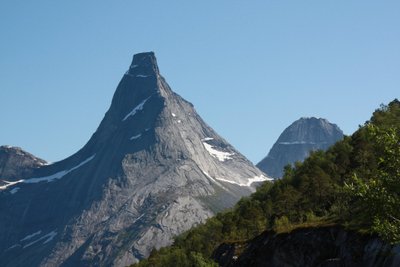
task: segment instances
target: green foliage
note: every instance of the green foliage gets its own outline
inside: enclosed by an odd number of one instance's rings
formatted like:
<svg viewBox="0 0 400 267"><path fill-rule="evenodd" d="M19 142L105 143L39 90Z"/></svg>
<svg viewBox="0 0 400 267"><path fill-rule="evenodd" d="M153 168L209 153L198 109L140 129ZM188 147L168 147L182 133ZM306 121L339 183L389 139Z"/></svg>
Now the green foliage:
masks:
<svg viewBox="0 0 400 267"><path fill-rule="evenodd" d="M289 232L291 229L292 225L289 220L288 217L284 216L275 219L274 224L274 230L277 232Z"/></svg>
<svg viewBox="0 0 400 267"><path fill-rule="evenodd" d="M239 201L233 209L218 214L203 224L177 237L173 246L153 252L149 259L141 261L137 266L216 266L210 259L214 250L223 242L244 241L252 238L264 231L274 229L280 232L287 232L297 227L307 227L325 224L338 223L377 233L385 240L392 242L400 242L400 198L400 102L396 100L375 111L371 120L352 135L343 139L326 151L315 151L302 163L296 163L294 167L286 166L284 177L272 183L266 182L260 186L254 194Z"/></svg>
<svg viewBox="0 0 400 267"><path fill-rule="evenodd" d="M131 266L150 267L177 267L181 266L184 267L188 266L193 267L218 267L218 264L209 259L205 259L201 253L193 252L189 252L185 249L174 247L170 248L163 248L158 251L153 251L148 259L144 259L137 264Z"/></svg>
<svg viewBox="0 0 400 267"><path fill-rule="evenodd" d="M194 252L191 252L190 254L190 258L193 264L192 266L195 267L218 267L218 264L207 259L204 259L202 254Z"/></svg>
<svg viewBox="0 0 400 267"><path fill-rule="evenodd" d="M396 99L390 103L388 104L390 105L381 105L380 109L378 109L374 112L372 117L370 121L373 124L380 127L382 129L390 128L394 126L399 124L400 112L400 101Z"/></svg>
<svg viewBox="0 0 400 267"><path fill-rule="evenodd" d="M395 244L399 243L400 239L400 229L399 225L400 223L397 218L392 217L394 218L382 219L378 217L374 219L373 223L373 227L372 229L378 233L383 239L389 241L390 243Z"/></svg>
<svg viewBox="0 0 400 267"><path fill-rule="evenodd" d="M369 176L362 179L355 174L352 179L346 186L354 196L358 205L362 210L362 214L372 223L371 229L381 235L381 237L391 242L400 242L400 148L400 127L384 127L380 128L372 124L368 124L365 128L368 135L371 141L375 146L378 162L378 169L372 170Z"/></svg>

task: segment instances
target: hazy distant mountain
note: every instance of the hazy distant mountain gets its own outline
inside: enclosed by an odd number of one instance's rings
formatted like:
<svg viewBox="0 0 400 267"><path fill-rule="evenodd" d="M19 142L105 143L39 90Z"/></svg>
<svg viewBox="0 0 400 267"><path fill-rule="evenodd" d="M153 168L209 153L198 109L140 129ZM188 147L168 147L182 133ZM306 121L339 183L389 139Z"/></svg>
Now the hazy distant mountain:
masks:
<svg viewBox="0 0 400 267"><path fill-rule="evenodd" d="M9 181L13 181L23 176L30 175L33 171L35 169L47 164L47 162L39 158L38 158L27 152L22 150L21 148L9 146L0 146L0 178Z"/></svg>
<svg viewBox="0 0 400 267"><path fill-rule="evenodd" d="M283 174L283 168L288 164L292 164L298 161L303 161L308 156L310 151L318 150L320 149L325 150L339 140L343 138L343 133L337 125L329 122L326 119L310 117L312 118L302 118L292 123L289 127L285 129L271 149L266 157L262 161L257 164L257 167L264 171L268 175L275 178L281 178Z"/></svg>
<svg viewBox="0 0 400 267"><path fill-rule="evenodd" d="M160 73L153 52L134 55L132 64L118 86L109 109L100 125L87 144L75 154L60 162L34 169L31 175L22 174L18 179L4 181L0 189L0 266L125 266L148 255L152 249L170 244L173 236L208 218L221 209L232 206L239 198L253 191L252 183L268 179L262 173L204 122L198 115L193 106L172 91Z"/></svg>

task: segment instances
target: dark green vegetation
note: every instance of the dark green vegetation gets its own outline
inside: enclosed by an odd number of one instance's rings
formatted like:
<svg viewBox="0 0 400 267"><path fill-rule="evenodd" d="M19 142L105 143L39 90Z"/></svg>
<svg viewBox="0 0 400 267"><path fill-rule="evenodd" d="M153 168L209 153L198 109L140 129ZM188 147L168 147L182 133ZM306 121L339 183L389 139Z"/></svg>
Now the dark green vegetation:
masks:
<svg viewBox="0 0 400 267"><path fill-rule="evenodd" d="M273 183L266 182L250 197L242 199L234 208L209 219L206 223L195 228L176 238L174 245L153 252L149 258L133 266L217 266L210 259L215 248L223 242L243 242L269 229L279 232L287 232L299 227L306 227L338 224L363 233L375 233L388 242L395 243L400 242L400 151L400 101L394 100L388 105L376 110L370 120L350 137L346 137L325 152L319 151L314 152L302 163L297 163L294 168L286 166L284 178Z"/></svg>

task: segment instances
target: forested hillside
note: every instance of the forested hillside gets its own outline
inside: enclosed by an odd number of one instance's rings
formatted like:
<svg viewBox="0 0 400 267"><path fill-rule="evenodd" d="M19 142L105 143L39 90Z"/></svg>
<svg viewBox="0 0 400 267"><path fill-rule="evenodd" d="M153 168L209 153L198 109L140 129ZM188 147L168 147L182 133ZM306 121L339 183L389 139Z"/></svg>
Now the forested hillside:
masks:
<svg viewBox="0 0 400 267"><path fill-rule="evenodd" d="M400 158L400 102L395 100L387 105L383 105L373 113L372 118L357 130L353 135L346 137L325 152L319 151L314 152L303 163L299 163L293 168L287 165L283 178L273 183L266 182L258 188L257 192L247 198L243 198L235 207L210 219L205 223L177 237L173 246L154 251L149 258L133 266L218 266L211 259L214 250L223 242L244 242L267 230L279 232L289 232L297 228L333 225L341 225L349 229L365 234L375 233L388 243L400 243Z"/></svg>

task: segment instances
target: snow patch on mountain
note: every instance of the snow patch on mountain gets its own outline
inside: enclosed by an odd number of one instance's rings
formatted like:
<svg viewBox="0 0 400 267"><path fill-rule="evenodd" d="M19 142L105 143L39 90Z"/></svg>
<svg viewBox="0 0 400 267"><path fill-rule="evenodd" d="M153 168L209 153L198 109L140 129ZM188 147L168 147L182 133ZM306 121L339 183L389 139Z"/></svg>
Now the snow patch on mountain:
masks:
<svg viewBox="0 0 400 267"><path fill-rule="evenodd" d="M11 186L12 186L19 183L23 182L25 180L11 181L7 181L3 180L2 182L6 183L5 184L5 185L0 186L0 190L4 190Z"/></svg>
<svg viewBox="0 0 400 267"><path fill-rule="evenodd" d="M138 134L136 135L131 137L130 140L134 140L139 138L143 135L142 134Z"/></svg>
<svg viewBox="0 0 400 267"><path fill-rule="evenodd" d="M53 240L57 233L56 231L53 231L49 233L29 243L23 246L23 250L24 249L33 245L43 240L44 240L43 245L48 243Z"/></svg>
<svg viewBox="0 0 400 267"><path fill-rule="evenodd" d="M151 98L151 96L147 98L140 103L129 113L124 117L122 121L124 121L130 117L130 116L134 116L138 111L142 110L147 101Z"/></svg>
<svg viewBox="0 0 400 267"><path fill-rule="evenodd" d="M20 240L21 242L26 241L36 236L41 234L43 232L40 230L32 234L27 235L27 236Z"/></svg>
<svg viewBox="0 0 400 267"><path fill-rule="evenodd" d="M202 142L204 146L211 156L218 159L219 161L223 162L226 160L230 160L234 154L235 153L223 152L225 151L220 151L214 148L215 147L211 145L206 142Z"/></svg>
<svg viewBox="0 0 400 267"><path fill-rule="evenodd" d="M201 170L206 177L214 183L221 187L223 189L227 191L229 190L227 189L222 185L215 179L213 177L203 170Z"/></svg>
<svg viewBox="0 0 400 267"><path fill-rule="evenodd" d="M217 180L229 183L238 185L242 187L250 187L253 183L257 182L261 182L273 180L272 179L267 177L263 175L258 175L260 176L251 177L253 178L248 178L246 183L241 183L226 179L222 178L220 178L216 177Z"/></svg>
<svg viewBox="0 0 400 267"><path fill-rule="evenodd" d="M53 231L48 234L44 236L44 238L48 238L42 243L45 244L46 244L53 240L54 238L57 234L57 232L55 231Z"/></svg>
<svg viewBox="0 0 400 267"><path fill-rule="evenodd" d="M50 182L63 178L64 176L77 169L84 165L90 161L96 156L94 155L93 155L82 162L76 166L68 170L65 170L61 171L49 176L34 178L27 179L23 179L16 181L12 182L8 181L2 181L7 184L0 186L0 190L4 190L13 185L21 183L30 184L35 183L46 182ZM15 190L12 194L16 193L16 191Z"/></svg>
<svg viewBox="0 0 400 267"><path fill-rule="evenodd" d="M37 183L45 181L46 182L50 182L63 178L64 176L77 169L84 165L90 161L96 156L94 155L91 156L76 166L68 170L61 171L52 175L44 177L35 178L31 178L26 180L23 180L23 183Z"/></svg>

